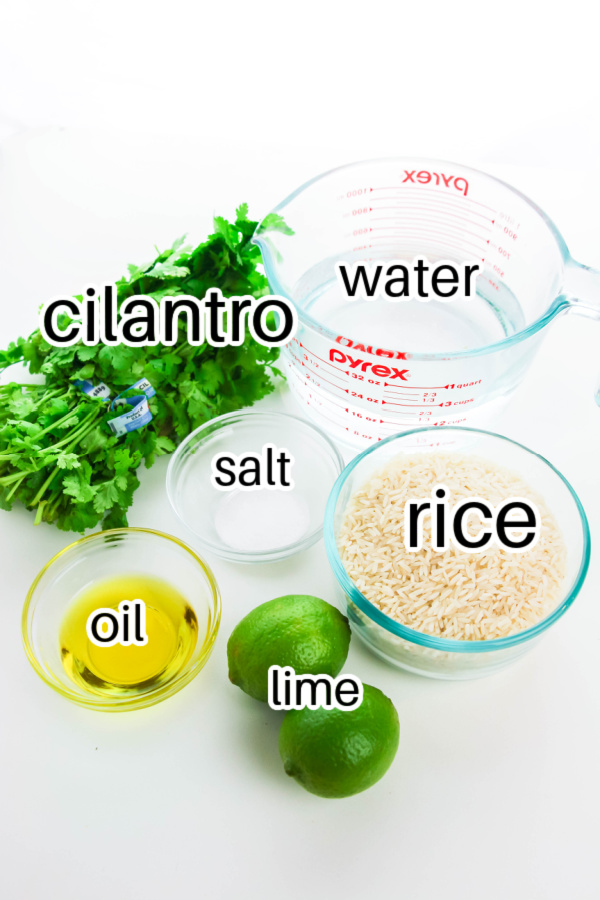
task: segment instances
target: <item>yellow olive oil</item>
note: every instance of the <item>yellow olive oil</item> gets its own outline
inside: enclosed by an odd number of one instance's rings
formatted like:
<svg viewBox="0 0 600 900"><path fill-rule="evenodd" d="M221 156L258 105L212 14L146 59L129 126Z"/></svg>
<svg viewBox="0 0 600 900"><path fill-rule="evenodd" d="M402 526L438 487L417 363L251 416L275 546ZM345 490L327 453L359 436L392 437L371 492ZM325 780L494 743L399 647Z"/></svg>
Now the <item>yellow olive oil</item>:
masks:
<svg viewBox="0 0 600 900"><path fill-rule="evenodd" d="M107 696L126 696L144 692L173 680L184 667L193 654L198 638L198 620L192 608L182 595L168 583L156 578L137 574L115 577L98 582L78 595L64 617L59 634L61 658L65 669L71 679L91 693ZM99 608L118 611L120 602L142 600L146 608L145 630L148 639L145 645L115 643L111 646L100 646L91 641L87 629L88 620Z"/></svg>

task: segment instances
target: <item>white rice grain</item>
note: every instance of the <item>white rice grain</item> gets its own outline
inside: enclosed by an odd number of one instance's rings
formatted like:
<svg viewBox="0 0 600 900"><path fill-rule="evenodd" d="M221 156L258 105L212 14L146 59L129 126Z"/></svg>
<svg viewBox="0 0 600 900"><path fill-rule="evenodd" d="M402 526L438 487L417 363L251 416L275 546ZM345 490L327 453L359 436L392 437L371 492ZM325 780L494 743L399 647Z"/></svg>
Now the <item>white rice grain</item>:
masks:
<svg viewBox="0 0 600 900"><path fill-rule="evenodd" d="M349 576L367 599L392 618L411 628L433 635L461 640L481 640L504 637L530 627L545 618L558 603L566 571L566 547L556 521L543 502L519 476L487 460L459 454L399 455L351 496L337 540L341 558ZM534 502L541 516L541 530L538 542L527 551L515 553L495 546L480 553L463 552L452 544L446 552L431 550L430 518L423 520L423 549L413 552L406 550L404 543L404 508L407 500L426 499L437 484L443 484L449 489L448 506L470 496L478 496L495 505L511 497L524 497ZM478 527L473 523L467 527L475 534Z"/></svg>

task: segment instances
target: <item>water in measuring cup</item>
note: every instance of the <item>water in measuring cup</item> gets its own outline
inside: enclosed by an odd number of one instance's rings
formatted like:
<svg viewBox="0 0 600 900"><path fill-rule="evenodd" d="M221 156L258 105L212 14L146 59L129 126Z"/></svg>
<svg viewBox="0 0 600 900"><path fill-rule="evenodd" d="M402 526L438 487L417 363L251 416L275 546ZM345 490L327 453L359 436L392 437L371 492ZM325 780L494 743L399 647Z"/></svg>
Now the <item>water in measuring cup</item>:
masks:
<svg viewBox="0 0 600 900"><path fill-rule="evenodd" d="M317 267L302 278L295 300L316 321L343 338L331 346L320 344L318 332L301 332L300 345L285 352L290 386L303 408L316 423L343 442L356 446L411 428L447 424L487 427L495 419L524 371L524 362L517 349L508 359L505 352L453 357L469 351L486 348L522 330L527 325L523 307L507 285L482 273L477 280L477 295L470 300L427 300L349 299L331 273L330 261ZM382 372L370 372L368 359L363 368L362 351L368 345L398 354L391 362L386 353L381 355L381 364L404 360L399 369L406 367L409 376L388 381ZM426 359L428 354L442 354L438 359ZM417 360L412 354L425 355Z"/></svg>
<svg viewBox="0 0 600 900"><path fill-rule="evenodd" d="M526 324L524 312L518 300L506 285L496 280L492 287L480 276L477 283L477 296L467 300L404 300L396 301L380 298L372 300L350 299L344 296L337 281L331 281L311 291L299 304L317 321L339 334L352 339L355 343L370 344L379 347L413 353L453 353L485 347L521 330Z"/></svg>

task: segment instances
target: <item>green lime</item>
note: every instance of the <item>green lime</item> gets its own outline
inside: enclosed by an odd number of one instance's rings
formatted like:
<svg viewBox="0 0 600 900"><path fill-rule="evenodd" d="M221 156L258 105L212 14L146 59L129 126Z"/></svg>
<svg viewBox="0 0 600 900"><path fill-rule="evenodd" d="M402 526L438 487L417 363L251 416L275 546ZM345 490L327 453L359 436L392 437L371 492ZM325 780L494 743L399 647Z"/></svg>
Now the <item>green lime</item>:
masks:
<svg viewBox="0 0 600 900"><path fill-rule="evenodd" d="M268 698L268 672L270 665L291 666L297 674L325 674L335 677L341 670L347 657L351 633L348 621L335 607L316 597L308 595L286 595L259 605L240 621L230 636L227 646L230 681L252 697L266 702Z"/></svg>
<svg viewBox="0 0 600 900"><path fill-rule="evenodd" d="M363 700L360 706L352 710L326 709L322 708L293 710L286 713L279 735L279 749L286 773L295 779L309 792L328 798L344 798L363 791L375 784L388 770L397 752L400 732L398 714L391 700L376 688L365 684Z"/></svg>

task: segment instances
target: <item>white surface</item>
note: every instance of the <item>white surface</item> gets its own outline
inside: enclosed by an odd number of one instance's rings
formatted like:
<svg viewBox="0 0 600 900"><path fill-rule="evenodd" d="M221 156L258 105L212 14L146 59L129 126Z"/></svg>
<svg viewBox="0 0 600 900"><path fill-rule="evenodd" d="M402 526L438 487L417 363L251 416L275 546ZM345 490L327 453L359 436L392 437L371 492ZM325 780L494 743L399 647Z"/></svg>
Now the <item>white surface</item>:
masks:
<svg viewBox="0 0 600 900"><path fill-rule="evenodd" d="M491 679L462 683L433 682L394 671L353 640L347 669L384 690L395 702L401 719L401 746L393 768L375 788L348 801L325 801L306 793L283 774L277 750L278 716L228 684L225 645L233 626L251 607L280 594L299 591L333 599L333 585L322 543L288 562L249 568L210 559L223 594L223 621L213 656L199 677L175 697L149 710L113 717L76 708L49 690L28 665L20 641L20 608L33 575L71 536L50 527L33 528L31 515L20 509L0 514L0 558L4 584L0 606L0 892L9 900L198 897L217 898L354 898L389 896L420 900L565 900L592 900L598 896L599 809L600 560L594 551L586 585L570 611L524 661ZM595 29L579 22L577 41L562 17L555 22L522 4L497 7L422 5L398 10L395 28L384 27L384 5L303 5L303 18L284 21L283 4L225 5L187 23L184 12L142 5L153 25L140 26L128 3L102 4L87 14L80 3L41 5L25 25L27 3L3 6L2 97L0 125L17 136L0 148L0 345L35 328L37 305L54 293L77 291L85 281L120 275L127 262L143 260L185 230L202 237L214 211L228 215L242 199L258 217L302 181L332 165L367 156L418 152L476 163L525 191L556 220L575 257L600 268L596 129L583 111L594 106ZM600 411L592 400L600 369L598 323L572 316L554 322L530 373L496 428L547 456L571 481L587 509L594 541L600 533ZM129 521L187 537L166 502L164 459L143 476ZM55 124L105 125L105 137L56 131ZM294 409L284 391L268 405ZM150 28L157 52L142 56ZM121 128L139 133L124 139Z"/></svg>

